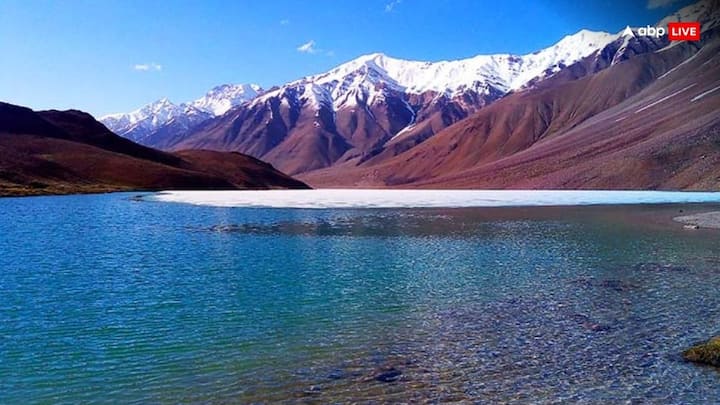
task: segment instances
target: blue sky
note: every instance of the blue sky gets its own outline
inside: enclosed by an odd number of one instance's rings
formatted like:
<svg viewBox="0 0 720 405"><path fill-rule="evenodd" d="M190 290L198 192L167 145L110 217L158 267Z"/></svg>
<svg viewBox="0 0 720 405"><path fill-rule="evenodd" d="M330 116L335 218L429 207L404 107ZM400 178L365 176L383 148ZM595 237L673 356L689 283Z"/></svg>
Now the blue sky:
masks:
<svg viewBox="0 0 720 405"><path fill-rule="evenodd" d="M617 32L629 24L635 26L650 24L691 1L653 0L648 1L608 0L317 0L153 1L118 0L78 1L0 0L0 100L39 109L81 109L98 116L113 112L125 112L165 96L177 103L197 98L213 86L224 83L257 83L266 88L325 70L363 54L379 52L398 58L430 61L461 58L490 53L527 53L546 47L583 28Z"/></svg>

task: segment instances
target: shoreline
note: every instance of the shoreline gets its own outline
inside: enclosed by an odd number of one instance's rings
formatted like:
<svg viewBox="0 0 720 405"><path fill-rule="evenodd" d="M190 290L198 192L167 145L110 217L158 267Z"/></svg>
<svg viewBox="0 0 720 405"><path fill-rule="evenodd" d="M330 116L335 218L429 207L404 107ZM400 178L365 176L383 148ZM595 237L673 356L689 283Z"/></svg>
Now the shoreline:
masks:
<svg viewBox="0 0 720 405"><path fill-rule="evenodd" d="M558 218L565 216L557 210L577 211L584 208L609 209L616 214L621 214L625 221L637 223L639 221L649 225L688 230L720 230L720 202L659 202L595 203L544 205L450 206L435 206L417 207L409 206L387 207L378 206L358 207L305 207L239 206L241 208L314 209L408 209L455 210L482 210L490 217L542 217L547 216ZM285 191L289 189L241 189L219 190L177 190L155 189L121 189L78 190L33 194L29 193L9 194L0 194L0 199L15 198L72 196L143 193L139 200L157 202L170 202L212 207L234 208L238 206L228 205L218 205L185 201L165 201L161 199L147 198L149 194L156 194L192 191L198 192L227 191ZM515 191L541 192L546 191L614 191L612 190L472 190L460 189L452 191L496 191L500 192ZM317 191L338 191L338 189L313 189ZM699 192L697 191L676 191L690 194ZM573 216L571 212L566 212L569 217ZM648 210L637 211L640 207ZM535 211L532 215L527 211ZM398 189L383 189L389 191ZM423 191L435 191L429 189Z"/></svg>
<svg viewBox="0 0 720 405"><path fill-rule="evenodd" d="M49 187L45 188L19 187L4 187L0 183L0 198L38 197L45 196L86 195L132 192L153 193L166 192L170 193L175 192L240 191L298 190L335 191L411 191L470 192L476 191L485 192L610 192L660 192L693 194L706 193L718 193L718 190L684 190L680 189L670 190L623 189L565 189L561 188L539 189L517 189L513 188L497 189L483 189L461 188L456 189L434 188L377 187L341 187L298 189L284 188L235 188L201 189L136 188L117 186L90 186L78 188ZM670 204L685 204L685 202L671 203L637 203L637 205ZM584 205L635 205L634 203L622 204L581 204ZM689 202L690 205L697 202ZM569 204L570 207L577 204Z"/></svg>
<svg viewBox="0 0 720 405"><path fill-rule="evenodd" d="M674 217L673 220L684 225L685 229L720 229L720 211L711 211L707 212L704 212Z"/></svg>

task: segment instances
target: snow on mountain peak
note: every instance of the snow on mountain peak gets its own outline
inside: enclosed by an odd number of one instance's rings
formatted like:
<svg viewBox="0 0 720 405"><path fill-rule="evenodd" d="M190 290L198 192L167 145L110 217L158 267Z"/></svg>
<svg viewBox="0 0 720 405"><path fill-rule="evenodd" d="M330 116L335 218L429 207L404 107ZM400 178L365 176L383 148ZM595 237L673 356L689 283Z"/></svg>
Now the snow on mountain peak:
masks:
<svg viewBox="0 0 720 405"><path fill-rule="evenodd" d="M603 46L616 38L616 35L601 31L594 31L583 29L575 33L564 37L551 48L555 48L576 49L584 47L588 47L595 48Z"/></svg>
<svg viewBox="0 0 720 405"><path fill-rule="evenodd" d="M554 73L602 48L619 37L617 34L582 30L565 37L552 46L536 52L524 55L500 54L476 56L462 60L432 62L397 59L381 53L367 54L340 65L327 72L302 78L256 99L255 103L260 103L274 96L282 96L286 87L309 88L311 84L325 90L325 94L320 94L316 88L313 92L302 90L303 97L316 106L327 103L330 98L335 108L357 104L361 100L366 103L382 97L387 89L414 94L420 94L431 91L441 95L452 96L466 90L473 90L481 94L488 94L494 91L506 92L519 89L535 78Z"/></svg>
<svg viewBox="0 0 720 405"><path fill-rule="evenodd" d="M134 139L141 137L171 122L175 122L187 127L209 118L223 114L233 107L253 99L264 90L258 84L226 84L215 87L199 99L184 104L175 104L166 97L160 99L131 112L127 113L110 114L99 119L109 128L120 135L137 132L138 134Z"/></svg>
<svg viewBox="0 0 720 405"><path fill-rule="evenodd" d="M617 38L616 34L586 30L582 30L574 34L566 36L554 45L539 51L524 55L503 54L479 55L466 59L451 61L428 62L424 61L412 61L393 58L380 53L365 55L339 66L327 73L308 77L308 80L322 83L338 79L365 67L376 69L380 75L368 75L368 79L383 79L390 78L389 84L397 84L405 90L414 93L420 93L425 91L452 92L462 88L472 87L476 82L486 82L501 88L506 91L519 88L529 80L541 74L548 69L561 64L568 65L602 48Z"/></svg>
<svg viewBox="0 0 720 405"><path fill-rule="evenodd" d="M558 71L563 67L570 65L587 56L599 50L619 38L619 34L612 34L600 31L592 31L584 29L564 37L554 45L539 51L519 57L521 61L516 71L512 73L508 85L508 90L517 90L535 78L543 76L548 73L552 74Z"/></svg>
<svg viewBox="0 0 720 405"><path fill-rule="evenodd" d="M108 127L121 134L140 125L152 131L184 114L192 117L192 122L224 114L234 107L254 99L258 103L274 96L284 96L286 88L296 88L293 92L316 107L329 104L335 108L355 105L359 103L370 104L385 97L387 90L415 94L421 94L428 91L451 97L467 90L472 90L482 95L506 92L519 89L536 78L550 75L592 53L618 38L617 34L581 30L565 37L550 47L525 55L500 54L475 56L467 59L433 62L397 59L381 53L367 54L340 65L327 72L306 77L267 93L257 84L227 84L214 87L200 99L177 105L165 98L128 114L115 114L100 118Z"/></svg>
<svg viewBox="0 0 720 405"><path fill-rule="evenodd" d="M190 103L190 104L199 109L217 116L225 113L233 107L255 98L262 92L262 88L256 84L241 84L237 85L225 84L213 88L204 96Z"/></svg>

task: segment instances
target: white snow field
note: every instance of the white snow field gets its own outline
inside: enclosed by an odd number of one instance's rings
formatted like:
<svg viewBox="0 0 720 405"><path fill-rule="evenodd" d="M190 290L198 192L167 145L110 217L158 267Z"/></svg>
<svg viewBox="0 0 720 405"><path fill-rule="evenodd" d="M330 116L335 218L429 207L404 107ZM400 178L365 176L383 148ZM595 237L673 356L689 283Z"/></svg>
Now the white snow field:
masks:
<svg viewBox="0 0 720 405"><path fill-rule="evenodd" d="M315 190L263 190L217 191L165 191L148 196L149 200L219 207L252 207L325 209L346 208L442 208L465 207L509 207L643 204L682 203L720 203L720 192L619 191L519 190L426 190L350 189L317 189Z"/></svg>

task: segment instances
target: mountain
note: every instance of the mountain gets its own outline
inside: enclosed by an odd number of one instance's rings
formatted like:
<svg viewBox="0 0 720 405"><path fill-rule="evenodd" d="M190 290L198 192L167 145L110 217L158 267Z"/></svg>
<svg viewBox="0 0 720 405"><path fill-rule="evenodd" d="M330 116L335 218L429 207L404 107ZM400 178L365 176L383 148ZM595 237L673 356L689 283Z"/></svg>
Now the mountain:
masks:
<svg viewBox="0 0 720 405"><path fill-rule="evenodd" d="M267 92L215 119L207 120L188 133L175 138L175 143L154 146L173 149L190 149L197 148L241 151L268 161L290 173L302 173L348 161L361 161L370 157L397 138L410 139L416 143L422 142L438 131L512 92L529 87L617 40L618 35L583 30L563 39L549 48L526 55L482 55L463 60L434 62L407 61L380 54L366 55L339 66L329 72L304 78Z"/></svg>
<svg viewBox="0 0 720 405"><path fill-rule="evenodd" d="M509 164L546 143L573 133L573 146L584 151L583 137L588 136L588 146L594 142L590 129L579 131L591 122L620 134L632 132L621 127L643 121L650 108L624 118L620 127L602 120L605 114L643 96L650 103L668 96L658 82L672 76L678 84L689 81L675 73L688 69L683 63L695 63L709 52L704 51L692 62L699 49L711 49L718 24L718 0L703 0L677 11L655 24L662 27L671 21L701 21L703 42L680 42L640 35L638 29L624 30L616 34L582 30L545 49L525 55L482 55L458 61L422 62L397 59L379 53L362 56L333 69L274 88L215 117L179 129L168 124L157 130L148 144L167 150L200 149L242 152L261 159L316 186L385 187L391 186L464 187L515 187L522 186L582 187L560 175L533 182L494 173ZM667 175L656 174L641 182L638 177L616 177L617 184L629 187L668 187L674 184ZM547 164L555 157L540 154L531 169L547 175L561 167ZM645 122L635 128L646 137L660 136L656 126ZM705 120L682 123L694 131L712 131ZM613 186L603 174L581 184ZM700 187L714 182L700 177L686 182L684 187ZM717 61L712 59L693 73L705 76ZM696 90L711 91L714 85L712 80L694 84ZM692 102L703 106L716 101L712 96ZM622 146L626 141L622 136L610 138ZM637 167L655 167L646 161ZM535 177L519 170L518 176Z"/></svg>
<svg viewBox="0 0 720 405"><path fill-rule="evenodd" d="M532 89L508 95L414 147L398 154L379 154L359 164L344 164L305 174L301 177L313 185L332 186L458 188L520 188L671 189L707 190L720 188L720 26L718 18L720 2L708 1L688 6L669 18L676 20L702 22L702 42L636 42L645 38L626 36L597 53L583 59ZM625 49L623 55L613 51Z"/></svg>
<svg viewBox="0 0 720 405"><path fill-rule="evenodd" d="M232 108L254 98L263 91L260 86L253 84L247 84L231 85L227 84L213 88L201 98L190 102L177 105L166 98L156 101L132 112L107 115L99 120L115 133L139 143L160 147L165 143L172 143L172 135L188 131L194 126L206 120L223 114Z"/></svg>
<svg viewBox="0 0 720 405"><path fill-rule="evenodd" d="M26 108L0 102L0 195L58 194L128 190L191 189L284 188L306 188L306 185L279 172L268 164L238 153L227 153L204 151L187 151L171 154L139 145L114 134L88 114L78 111L44 111L36 112Z"/></svg>

